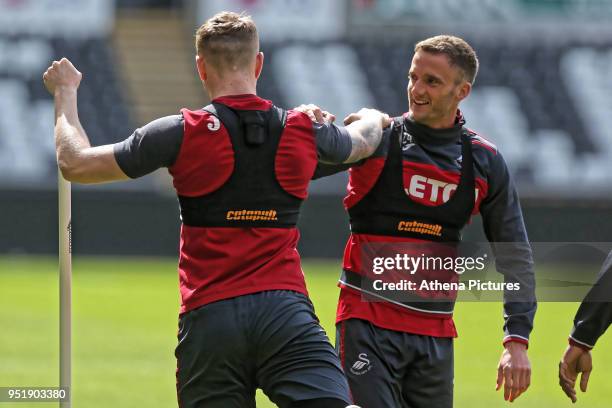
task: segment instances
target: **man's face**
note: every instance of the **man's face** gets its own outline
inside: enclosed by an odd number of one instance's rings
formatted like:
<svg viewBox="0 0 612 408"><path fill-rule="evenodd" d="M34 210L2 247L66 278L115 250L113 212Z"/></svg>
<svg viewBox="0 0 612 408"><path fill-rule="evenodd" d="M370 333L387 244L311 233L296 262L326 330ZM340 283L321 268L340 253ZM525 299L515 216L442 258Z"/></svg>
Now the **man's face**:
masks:
<svg viewBox="0 0 612 408"><path fill-rule="evenodd" d="M433 128L448 128L453 126L459 102L468 95L471 85L464 80L460 68L450 65L448 58L445 54L436 54L419 50L413 58L409 73L409 81L407 89L409 105L409 111L414 121Z"/></svg>

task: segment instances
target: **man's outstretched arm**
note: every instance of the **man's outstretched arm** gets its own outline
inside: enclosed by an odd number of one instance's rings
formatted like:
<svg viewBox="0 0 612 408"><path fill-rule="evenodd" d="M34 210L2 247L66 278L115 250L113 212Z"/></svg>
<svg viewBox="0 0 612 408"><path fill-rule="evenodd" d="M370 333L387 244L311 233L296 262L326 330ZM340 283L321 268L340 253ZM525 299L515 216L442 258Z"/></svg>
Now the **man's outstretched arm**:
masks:
<svg viewBox="0 0 612 408"><path fill-rule="evenodd" d="M64 178L69 181L81 183L97 183L124 180L129 178L120 168L115 158L112 145L91 147L86 133L81 124L78 116L77 99L77 91L81 81L82 75L68 59L64 58L60 61L54 61L43 75L44 84L50 94L54 96L55 108L55 133L56 150L58 165Z"/></svg>
<svg viewBox="0 0 612 408"><path fill-rule="evenodd" d="M342 163L332 160L328 160L324 157L320 157L319 162L333 165L354 163L370 156L375 152L379 145L382 137L383 129L387 127L391 124L391 120L388 115L374 109L362 108L359 112L351 114L344 119L345 128L335 128L342 129L342 132L337 132L338 135L348 135L350 142L350 152ZM335 116L326 111L321 110L317 105L310 104L308 105L301 105L294 109L308 115L311 120L317 125L330 126L335 126L333 123ZM342 166L345 169L349 166Z"/></svg>

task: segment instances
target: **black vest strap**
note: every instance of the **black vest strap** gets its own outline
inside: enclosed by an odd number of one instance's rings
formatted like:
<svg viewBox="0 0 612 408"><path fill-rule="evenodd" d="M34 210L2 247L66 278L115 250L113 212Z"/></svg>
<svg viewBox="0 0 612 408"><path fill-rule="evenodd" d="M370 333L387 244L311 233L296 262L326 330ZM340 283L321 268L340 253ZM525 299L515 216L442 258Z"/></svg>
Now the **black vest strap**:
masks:
<svg viewBox="0 0 612 408"><path fill-rule="evenodd" d="M222 104L216 103L212 103L203 109L220 119L230 134L243 134L244 139L246 144L254 146L260 145L265 142L268 131L267 126L271 132L277 130L272 127L279 124L282 130L286 123L286 111L275 106L271 108L271 113L277 117L269 119L269 112L259 111L242 111L238 112Z"/></svg>
<svg viewBox="0 0 612 408"><path fill-rule="evenodd" d="M417 295L414 291L382 290L380 281L377 283L369 278L348 270L343 270L340 280L341 283L355 290L362 292L366 300L377 301L385 301L414 310L429 313L438 313L444 315L449 315L453 313L454 307L454 299L435 299L437 298L426 299Z"/></svg>
<svg viewBox="0 0 612 408"><path fill-rule="evenodd" d="M274 106L268 111L245 111L235 110L223 104L214 103L203 109L216 116L227 130L234 150L234 168L232 174L225 184L212 193L198 197L179 196L182 220L185 225L204 227L255 227L288 228L294 227L297 223L302 200L284 191L276 179L275 162L277 150L286 121L286 112Z"/></svg>

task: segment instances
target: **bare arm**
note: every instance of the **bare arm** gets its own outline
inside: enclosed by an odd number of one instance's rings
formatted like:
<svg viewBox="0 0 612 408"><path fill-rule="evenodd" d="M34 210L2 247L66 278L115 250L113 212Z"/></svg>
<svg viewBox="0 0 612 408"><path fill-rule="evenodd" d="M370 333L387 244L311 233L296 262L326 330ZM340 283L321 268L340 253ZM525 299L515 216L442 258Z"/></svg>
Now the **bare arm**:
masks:
<svg viewBox="0 0 612 408"><path fill-rule="evenodd" d="M98 183L122 180L130 178L120 169L115 159L112 145L107 145L96 147L91 147L86 133L81 124L78 116L77 99L77 91L81 81L82 75L72 64L68 59L64 58L60 61L54 61L44 74L43 79L47 90L54 96L55 106L55 134L56 150L58 165L64 178L69 181L81 183Z"/></svg>
<svg viewBox="0 0 612 408"><path fill-rule="evenodd" d="M352 145L351 153L345 163L353 163L368 157L374 153L380 143L382 137L383 129L391 124L391 120L388 115L373 109L362 108L359 112L351 114L344 120L347 129L351 137Z"/></svg>

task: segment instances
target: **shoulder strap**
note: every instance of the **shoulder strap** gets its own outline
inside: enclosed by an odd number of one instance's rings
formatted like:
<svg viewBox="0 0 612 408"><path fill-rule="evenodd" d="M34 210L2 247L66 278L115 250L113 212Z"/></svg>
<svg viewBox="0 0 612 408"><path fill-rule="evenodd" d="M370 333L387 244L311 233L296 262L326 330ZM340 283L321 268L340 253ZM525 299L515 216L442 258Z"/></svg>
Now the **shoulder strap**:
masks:
<svg viewBox="0 0 612 408"><path fill-rule="evenodd" d="M277 116L278 120L283 128L286 126L287 116L287 111L274 105L273 105L271 109Z"/></svg>
<svg viewBox="0 0 612 408"><path fill-rule="evenodd" d="M286 111L273 105L269 112L255 110L251 111L237 111L225 105L217 103L211 103L202 109L218 118L228 130L231 133L243 137L246 144L253 146L261 145L265 142L270 131L275 131L278 126L282 129L286 124Z"/></svg>
<svg viewBox="0 0 612 408"><path fill-rule="evenodd" d="M243 137L243 127L239 116L236 111L222 104L212 103L202 109L206 111L217 117L227 129L229 133L235 135Z"/></svg>

